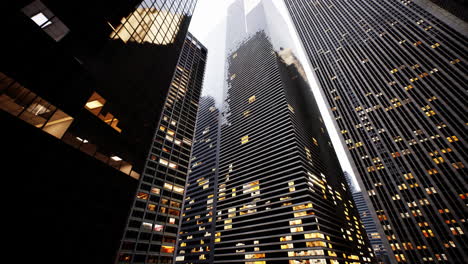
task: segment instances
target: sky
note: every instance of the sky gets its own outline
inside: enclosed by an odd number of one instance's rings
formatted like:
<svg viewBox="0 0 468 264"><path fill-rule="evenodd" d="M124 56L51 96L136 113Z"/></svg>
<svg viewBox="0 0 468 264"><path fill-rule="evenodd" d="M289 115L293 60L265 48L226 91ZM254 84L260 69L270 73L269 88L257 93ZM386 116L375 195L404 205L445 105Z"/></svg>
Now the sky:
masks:
<svg viewBox="0 0 468 264"><path fill-rule="evenodd" d="M209 95L215 98L218 106L221 108L223 100L224 78L225 46L227 7L235 0L198 0L190 25L189 30L208 50L208 57L202 93L202 95ZM303 66L307 75L311 89L315 97L327 129L343 170L346 171L353 177L355 186L359 189L350 161L345 153L345 147L339 137L338 132L335 126L317 82L315 80L313 73L303 50L300 48L296 50L296 55ZM291 35L297 47L302 47L282 0L264 0L273 2L287 24ZM260 0L244 0L252 4Z"/></svg>

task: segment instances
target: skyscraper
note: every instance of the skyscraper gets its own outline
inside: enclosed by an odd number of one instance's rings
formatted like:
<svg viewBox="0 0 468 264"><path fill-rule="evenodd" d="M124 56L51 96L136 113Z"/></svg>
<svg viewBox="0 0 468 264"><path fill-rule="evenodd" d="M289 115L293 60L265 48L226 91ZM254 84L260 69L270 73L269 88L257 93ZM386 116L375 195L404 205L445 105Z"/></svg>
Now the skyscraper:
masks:
<svg viewBox="0 0 468 264"><path fill-rule="evenodd" d="M185 41L192 12L196 1L137 1L93 1L21 0L2 3L1 23L10 25L2 30L8 40L3 41L4 55L0 61L0 102L3 138L4 170L14 171L16 177L9 177L4 186L21 186L26 195L13 198L11 202L16 225L33 225L37 227L17 233L9 245L21 245L14 240L26 236L32 239L27 246L22 245L20 250L31 252L23 257L22 261L37 261L37 256L48 255L48 260L105 263L113 262L140 176L158 124L182 47ZM43 243L46 236L51 243Z"/></svg>
<svg viewBox="0 0 468 264"><path fill-rule="evenodd" d="M196 127L189 173L187 181L182 218L180 226L177 257L176 259L177 263L192 263L196 262L213 263L213 251L215 240L215 232L216 196L218 183L217 182L219 154L219 112L212 97L202 97L200 100Z"/></svg>
<svg viewBox="0 0 468 264"><path fill-rule="evenodd" d="M363 223L371 245L375 253L379 263L389 263L388 256L386 252L386 248L383 246L381 234L378 232L375 220L371 215L370 209L367 204L361 191L354 191L352 194L355 203L360 215L360 217Z"/></svg>
<svg viewBox="0 0 468 264"><path fill-rule="evenodd" d="M201 91L207 55L207 49L201 44L189 33L183 46L171 84L153 140L139 185L135 200L127 224L116 263L172 263L185 186L192 146L198 103Z"/></svg>
<svg viewBox="0 0 468 264"><path fill-rule="evenodd" d="M362 222L363 222L369 240L377 259L378 263L390 263L386 250L386 248L383 244L381 235L378 231L376 222L372 216L372 209L369 207L370 201L366 201L362 193L358 188L353 182L352 177L349 173L345 171L344 174L351 192Z"/></svg>
<svg viewBox="0 0 468 264"><path fill-rule="evenodd" d="M227 32L233 26L246 28L235 32L246 32L228 45L228 77L226 106L223 112L220 137L218 177L213 180L204 178L190 179L184 211L187 227L182 226L178 262L183 263L341 263L345 261L372 263L372 252L341 170L300 65L289 48L274 48L272 43L288 43L281 40L270 40L270 30L266 27L269 17L265 12L263 3L248 5L260 1L238 1L230 8L237 8L236 16L229 16ZM212 165L205 167L200 155L196 155L192 168L194 174L211 169ZM209 224L210 218L215 222L215 231L206 231L214 226ZM210 213L212 206L215 211L212 219ZM210 157L215 157L212 151L208 150ZM281 36L271 32L271 36ZM214 237L214 247L210 246Z"/></svg>
<svg viewBox="0 0 468 264"><path fill-rule="evenodd" d="M294 64L295 59L288 49L276 53L264 32L260 31L251 37L229 56L229 79L227 123L222 127L221 136L216 223L216 239L214 258L215 263L328 263L337 263L347 260L359 260L363 263L370 263L372 253L338 163L309 89Z"/></svg>
<svg viewBox="0 0 468 264"><path fill-rule="evenodd" d="M310 61L314 73L348 149L348 155L354 162L362 190L369 196L390 246L389 253L393 252L392 261L415 263L431 262L442 263L463 263L467 260L466 213L467 186L466 179L466 104L464 100L467 80L466 51L468 46L466 24L447 24L412 1L307 1L285 0L288 9Z"/></svg>

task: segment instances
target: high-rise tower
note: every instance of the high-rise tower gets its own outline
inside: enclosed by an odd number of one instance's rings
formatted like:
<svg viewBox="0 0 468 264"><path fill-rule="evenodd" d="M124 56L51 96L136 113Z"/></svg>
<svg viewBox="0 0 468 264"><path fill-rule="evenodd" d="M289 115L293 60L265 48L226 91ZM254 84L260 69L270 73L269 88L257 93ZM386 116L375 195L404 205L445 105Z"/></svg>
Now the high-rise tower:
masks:
<svg viewBox="0 0 468 264"><path fill-rule="evenodd" d="M379 263L389 263L388 254L387 256L386 248L383 246L381 234L378 232L375 220L372 216L369 208L367 204L361 191L354 191L352 194L355 203L360 215L360 217L363 223L371 245Z"/></svg>
<svg viewBox="0 0 468 264"><path fill-rule="evenodd" d="M244 27L244 34L228 45L227 90L226 106L223 112L219 156L219 176L217 180L216 211L213 219L216 223L213 263L339 263L359 261L363 263L372 263L372 252L340 167L299 63L288 46L274 48L275 44L286 44L287 40L275 38L286 34L275 34L278 28L266 26L281 21L270 21L267 10L272 2L248 1L238 1L231 7L239 11L237 16L229 16L228 26Z"/></svg>
<svg viewBox="0 0 468 264"><path fill-rule="evenodd" d="M382 235L378 231L376 222L369 207L370 201L366 201L362 193L353 181L352 177L349 173L345 171L344 174L351 192L362 222L366 231L370 243L376 256L377 261L380 263L390 263L390 261L384 245L382 241Z"/></svg>
<svg viewBox="0 0 468 264"><path fill-rule="evenodd" d="M129 218L116 263L172 263L180 219L187 174L192 147L198 103L201 91L206 62L207 52L206 48L195 39L192 35L188 34L183 46L159 122L140 182L136 196Z"/></svg>
<svg viewBox="0 0 468 264"><path fill-rule="evenodd" d="M465 52L468 48L467 25L462 21L452 24L440 20L415 3L424 1L399 1L393 0L371 1L307 1L285 0L288 9L310 61L314 73L348 149L349 156L354 162L362 190L369 196L389 244L389 251L394 253L393 261L413 263L465 263L468 256L467 225L467 181L466 108L467 58Z"/></svg>
<svg viewBox="0 0 468 264"><path fill-rule="evenodd" d="M189 174L187 180L186 191L182 216L180 226L177 257L176 259L177 263L194 263L198 262L207 263L213 263L213 251L215 240L215 225L216 203L218 167L219 155L219 112L212 97L202 97L200 100Z"/></svg>

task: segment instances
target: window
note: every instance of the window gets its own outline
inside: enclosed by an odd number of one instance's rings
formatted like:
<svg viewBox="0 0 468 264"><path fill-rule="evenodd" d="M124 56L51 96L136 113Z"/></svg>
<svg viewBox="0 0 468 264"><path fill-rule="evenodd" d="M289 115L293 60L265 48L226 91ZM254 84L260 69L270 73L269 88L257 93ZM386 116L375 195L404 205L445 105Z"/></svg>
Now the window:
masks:
<svg viewBox="0 0 468 264"><path fill-rule="evenodd" d="M155 187L154 187L152 188L151 189L151 193L156 194L158 194L159 196L160 192L160 189Z"/></svg>
<svg viewBox="0 0 468 264"><path fill-rule="evenodd" d="M147 200L149 196L149 194L141 192L140 191L137 195L138 200L139 199L142 199Z"/></svg>
<svg viewBox="0 0 468 264"><path fill-rule="evenodd" d="M256 99L256 96L254 95L250 97L249 97L248 101L249 103L253 103Z"/></svg>
<svg viewBox="0 0 468 264"><path fill-rule="evenodd" d="M161 252L164 253L171 253L171 255L174 251L174 247L172 246L163 246L165 245L161 246Z"/></svg>
<svg viewBox="0 0 468 264"><path fill-rule="evenodd" d="M56 41L60 41L69 31L68 27L59 19L40 1L36 0L31 3L23 8L22 12L38 25L43 31Z"/></svg>
<svg viewBox="0 0 468 264"><path fill-rule="evenodd" d="M244 135L241 139L241 144L245 144L245 143L249 142L249 137L247 134L245 137Z"/></svg>
<svg viewBox="0 0 468 264"><path fill-rule="evenodd" d="M155 223L153 230L157 232L162 232L164 228L164 225L156 224Z"/></svg>
<svg viewBox="0 0 468 264"><path fill-rule="evenodd" d="M152 224L147 222L143 222L142 224L142 228L144 229L151 230L152 228Z"/></svg>
<svg viewBox="0 0 468 264"><path fill-rule="evenodd" d="M42 28L44 28L51 24L52 24L50 20L46 17L45 16L42 12L39 12L39 13L31 17L31 18L36 24Z"/></svg>
<svg viewBox="0 0 468 264"><path fill-rule="evenodd" d="M105 103L106 105L106 100L97 93L93 91L93 93L90 97L85 105L85 108L89 111L107 124L120 133L122 131L118 126L119 120L113 116L114 115L104 110L103 111ZM164 128L165 127L160 127L160 129Z"/></svg>

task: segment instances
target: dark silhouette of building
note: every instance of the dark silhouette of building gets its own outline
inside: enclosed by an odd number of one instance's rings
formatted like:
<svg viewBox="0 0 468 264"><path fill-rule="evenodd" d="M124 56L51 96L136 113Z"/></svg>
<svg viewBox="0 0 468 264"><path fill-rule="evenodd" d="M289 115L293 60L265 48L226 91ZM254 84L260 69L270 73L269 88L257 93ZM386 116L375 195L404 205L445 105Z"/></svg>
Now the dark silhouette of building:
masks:
<svg viewBox="0 0 468 264"><path fill-rule="evenodd" d="M464 263L468 257L466 211L467 195L466 110L467 56L467 26L448 24L439 19L434 8L430 13L416 3L422 1L306 1L284 0L311 64L312 69L321 88L348 150L349 157L353 160L362 190L372 203L376 213L377 222L383 229L382 237L388 240L388 252L393 262L422 263L428 262L443 263Z"/></svg>
<svg viewBox="0 0 468 264"><path fill-rule="evenodd" d="M219 111L215 104L215 100L211 97L202 97L200 101L191 160L190 166L190 170L187 181L182 220L180 224L176 262L179 263L194 263L198 262L213 263L213 251L215 240L215 224L217 196L216 195L218 187L217 178L218 172L219 150Z"/></svg>
<svg viewBox="0 0 468 264"><path fill-rule="evenodd" d="M14 238L29 237L34 239L20 251L29 253L20 257L22 261L36 261L45 257L47 262L113 263L137 186L160 119L187 32L195 1L93 1L21 0L2 3L1 23L8 26L2 30L7 39L2 39L4 54L0 62L0 114L2 122L4 170L15 172L16 176L5 179L5 187L24 186L25 195L9 199L20 224L36 227L18 233ZM197 78L188 77L186 83L201 79L198 73ZM198 103L195 95L192 104Z"/></svg>
<svg viewBox="0 0 468 264"><path fill-rule="evenodd" d="M193 140L198 103L202 86L205 69L207 54L206 48L201 44L189 33L184 43L172 82L167 96L153 141L146 162L132 209L129 217L116 263L172 263L182 206Z"/></svg>

